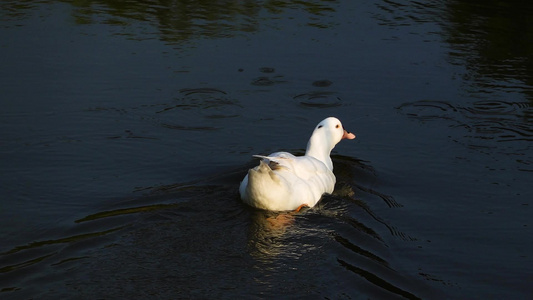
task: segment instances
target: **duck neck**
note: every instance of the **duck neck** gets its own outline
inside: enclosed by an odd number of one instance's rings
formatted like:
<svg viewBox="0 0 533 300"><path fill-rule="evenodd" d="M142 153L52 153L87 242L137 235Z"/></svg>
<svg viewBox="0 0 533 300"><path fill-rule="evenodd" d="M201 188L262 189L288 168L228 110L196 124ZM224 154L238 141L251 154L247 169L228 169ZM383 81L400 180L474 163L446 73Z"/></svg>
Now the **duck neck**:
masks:
<svg viewBox="0 0 533 300"><path fill-rule="evenodd" d="M314 157L315 158L321 161L327 166L330 171L333 171L333 166L332 161L330 157L330 154L333 148L334 147L329 147L331 146L326 143L321 143L317 141L314 141L313 136L312 136L308 143L307 148L305 155Z"/></svg>

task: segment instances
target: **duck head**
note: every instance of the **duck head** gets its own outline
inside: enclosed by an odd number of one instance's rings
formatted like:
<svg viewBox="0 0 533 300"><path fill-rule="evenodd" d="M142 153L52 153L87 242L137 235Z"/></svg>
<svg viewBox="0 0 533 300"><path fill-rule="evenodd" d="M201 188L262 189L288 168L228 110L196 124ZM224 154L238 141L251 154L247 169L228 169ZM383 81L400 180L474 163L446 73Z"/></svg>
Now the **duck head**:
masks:
<svg viewBox="0 0 533 300"><path fill-rule="evenodd" d="M344 139L353 139L357 136L345 130L340 120L334 117L328 117L320 122L315 128L307 145L306 155L312 156L325 163L330 170L334 170L330 156L330 153L337 143Z"/></svg>

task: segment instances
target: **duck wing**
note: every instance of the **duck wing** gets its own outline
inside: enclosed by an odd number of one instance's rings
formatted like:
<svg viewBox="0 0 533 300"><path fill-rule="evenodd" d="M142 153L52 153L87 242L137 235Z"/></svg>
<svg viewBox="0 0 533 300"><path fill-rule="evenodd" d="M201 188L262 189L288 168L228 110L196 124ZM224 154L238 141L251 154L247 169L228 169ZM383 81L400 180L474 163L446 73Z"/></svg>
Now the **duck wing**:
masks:
<svg viewBox="0 0 533 300"><path fill-rule="evenodd" d="M287 173L291 173L303 181L323 176L328 177L333 174L324 163L313 157L309 156L295 156L287 152L277 152L266 156L258 155L254 155L254 157L260 158L274 171L280 174Z"/></svg>

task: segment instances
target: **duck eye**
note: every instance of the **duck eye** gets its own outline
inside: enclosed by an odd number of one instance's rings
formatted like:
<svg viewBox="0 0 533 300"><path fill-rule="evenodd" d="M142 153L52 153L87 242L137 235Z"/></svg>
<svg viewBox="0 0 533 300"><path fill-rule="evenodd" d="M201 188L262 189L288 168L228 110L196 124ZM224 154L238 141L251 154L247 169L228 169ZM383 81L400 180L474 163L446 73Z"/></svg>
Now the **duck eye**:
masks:
<svg viewBox="0 0 533 300"><path fill-rule="evenodd" d="M319 125L317 128L319 129L323 127L323 125Z"/></svg>
<svg viewBox="0 0 533 300"><path fill-rule="evenodd" d="M341 126L338 124L337 123L336 128L339 128Z"/></svg>

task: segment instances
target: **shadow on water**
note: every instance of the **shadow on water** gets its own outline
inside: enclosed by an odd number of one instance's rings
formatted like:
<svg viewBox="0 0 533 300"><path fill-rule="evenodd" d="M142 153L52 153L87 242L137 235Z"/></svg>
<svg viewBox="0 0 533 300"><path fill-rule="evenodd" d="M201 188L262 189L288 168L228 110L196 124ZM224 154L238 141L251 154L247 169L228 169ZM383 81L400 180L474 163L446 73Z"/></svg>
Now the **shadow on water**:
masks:
<svg viewBox="0 0 533 300"><path fill-rule="evenodd" d="M65 236L18 246L0 254L3 295L16 297L63 296L75 293L81 297L101 297L126 296L142 297L155 296L191 298L268 297L287 295L293 297L316 296L331 298L387 297L396 296L409 299L416 299L433 294L432 290L418 274L404 274L394 258L389 243L392 239L408 240L412 239L372 211L372 207L400 208L391 196L382 194L374 189L378 181L375 171L367 162L336 155L334 161L338 182L334 195L325 196L315 208L296 213L259 211L240 203L237 187L246 171L253 163L225 173L187 183L141 188L130 198L117 201L111 206L76 220L70 228L64 228Z"/></svg>
<svg viewBox="0 0 533 300"><path fill-rule="evenodd" d="M408 34L421 35L427 43L433 39L446 42L448 63L464 69L454 74L454 80L461 79L462 88L467 92L469 98L501 97L507 99L523 94L529 102L533 101L533 27L529 17L533 11L533 3L518 0L504 1L491 0L487 1L440 0L428 2L405 0L385 0L376 2L379 12L373 16L381 25L396 29L406 27L417 27L417 29L410 30Z"/></svg>
<svg viewBox="0 0 533 300"><path fill-rule="evenodd" d="M502 90L506 92L519 92L524 93L529 101L533 101L533 91L531 87L533 83L532 71L533 67L533 26L529 20L533 9L533 3L514 0L510 1L463 1L455 0L448 3L443 35L450 46L449 56L452 63L467 66L467 71L464 75L465 81L471 82L472 86L466 88L471 92L475 93L479 92L490 93L496 90Z"/></svg>

